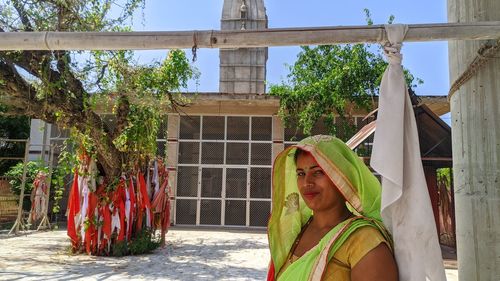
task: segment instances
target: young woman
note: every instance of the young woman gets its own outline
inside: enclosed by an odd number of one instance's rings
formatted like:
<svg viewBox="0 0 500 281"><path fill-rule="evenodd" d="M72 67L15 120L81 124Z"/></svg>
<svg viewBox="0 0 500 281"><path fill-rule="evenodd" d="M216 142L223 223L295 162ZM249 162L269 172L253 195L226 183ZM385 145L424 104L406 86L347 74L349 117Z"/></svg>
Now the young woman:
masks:
<svg viewBox="0 0 500 281"><path fill-rule="evenodd" d="M312 136L280 153L276 159L273 168L273 195L272 212L268 227L269 242L272 260L267 280L312 280L393 281L398 280L397 266L392 253L392 241L382 223L380 215L380 183L357 155L348 148L342 141L330 136Z"/></svg>

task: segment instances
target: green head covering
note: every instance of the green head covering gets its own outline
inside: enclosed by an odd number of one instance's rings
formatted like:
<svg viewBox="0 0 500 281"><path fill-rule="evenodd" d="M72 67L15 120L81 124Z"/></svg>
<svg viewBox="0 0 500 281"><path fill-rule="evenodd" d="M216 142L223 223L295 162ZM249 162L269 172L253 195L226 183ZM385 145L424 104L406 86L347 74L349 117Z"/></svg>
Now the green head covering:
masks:
<svg viewBox="0 0 500 281"><path fill-rule="evenodd" d="M309 152L346 199L347 207L356 215L361 215L381 224L380 208L381 188L378 180L360 158L341 140L331 136L318 135L307 138L296 145L289 147L279 154L275 160L273 167L272 213L268 226L269 244L274 265L277 270L283 265L294 242L302 227L312 215L312 211L308 208L300 195L297 183L295 156L296 150L300 149Z"/></svg>

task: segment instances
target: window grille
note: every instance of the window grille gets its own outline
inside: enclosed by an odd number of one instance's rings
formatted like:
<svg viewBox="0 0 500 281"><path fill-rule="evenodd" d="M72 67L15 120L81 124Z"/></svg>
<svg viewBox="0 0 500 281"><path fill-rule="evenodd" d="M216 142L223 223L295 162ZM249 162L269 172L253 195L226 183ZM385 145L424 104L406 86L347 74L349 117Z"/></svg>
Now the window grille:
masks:
<svg viewBox="0 0 500 281"><path fill-rule="evenodd" d="M160 122L157 135L157 139L166 140L167 138L168 122L168 118L166 117L164 117ZM162 155L164 155L163 153Z"/></svg>
<svg viewBox="0 0 500 281"><path fill-rule="evenodd" d="M178 161L179 164L198 164L199 162L199 142L179 142L179 146Z"/></svg>
<svg viewBox="0 0 500 281"><path fill-rule="evenodd" d="M251 164L254 165L271 165L272 163L272 144L270 143L252 143L251 146Z"/></svg>
<svg viewBox="0 0 500 281"><path fill-rule="evenodd" d="M252 140L272 140L272 118L268 117L252 117Z"/></svg>
<svg viewBox="0 0 500 281"><path fill-rule="evenodd" d="M225 225L241 226L245 226L246 224L246 206L247 202L244 200L226 200L225 203ZM263 215L261 214L256 214L259 215Z"/></svg>
<svg viewBox="0 0 500 281"><path fill-rule="evenodd" d="M224 143L220 142L221 143L211 142L203 142L202 145L202 156L201 163L204 164L223 164L224 158Z"/></svg>
<svg viewBox="0 0 500 281"><path fill-rule="evenodd" d="M190 119L180 118L179 139L179 153L177 191L177 201L181 200L181 206L177 208L175 212L184 212L188 203L195 209L195 215L176 213L176 224L243 226L261 227L266 225L270 211L272 148L272 117L226 116L191 116ZM253 216L262 216L262 218L253 218ZM197 202L196 204L186 200ZM263 211L258 210L263 207Z"/></svg>
<svg viewBox="0 0 500 281"><path fill-rule="evenodd" d="M203 199L201 200L200 209L200 220L200 224L205 225L221 225L221 200L211 200Z"/></svg>
<svg viewBox="0 0 500 281"><path fill-rule="evenodd" d="M268 220L270 214L270 210L271 202L267 201L251 201L250 204L250 226L258 226L263 227L267 226Z"/></svg>
<svg viewBox="0 0 500 281"><path fill-rule="evenodd" d="M181 116L180 118L179 135L180 139L200 139L200 116Z"/></svg>
<svg viewBox="0 0 500 281"><path fill-rule="evenodd" d="M220 198L222 194L222 168L202 168L201 196L203 197Z"/></svg>
<svg viewBox="0 0 500 281"><path fill-rule="evenodd" d="M249 152L249 145L246 141L246 143L234 143L228 142L226 145L226 164L229 165L246 165L248 164Z"/></svg>
<svg viewBox="0 0 500 281"><path fill-rule="evenodd" d="M166 155L166 141L162 141L164 140L160 141L157 141L157 146L156 155L163 157L167 156Z"/></svg>
<svg viewBox="0 0 500 281"><path fill-rule="evenodd" d="M250 198L271 198L271 168L250 168Z"/></svg>
<svg viewBox="0 0 500 281"><path fill-rule="evenodd" d="M196 220L197 202L196 200L186 199L177 199L176 202L176 224L185 224L192 225L196 224Z"/></svg>
<svg viewBox="0 0 500 281"><path fill-rule="evenodd" d="M227 139L230 140L248 140L249 138L249 117L236 117L231 116L227 117Z"/></svg>
<svg viewBox="0 0 500 281"><path fill-rule="evenodd" d="M225 137L225 133L224 135L225 129L225 118L222 116L204 116L203 119L203 129L202 133L204 141L205 140L223 140Z"/></svg>
<svg viewBox="0 0 500 281"><path fill-rule="evenodd" d="M70 135L70 130L68 129L64 129L60 128L57 126L52 124L51 127L50 139L51 138L68 138Z"/></svg>
<svg viewBox="0 0 500 281"><path fill-rule="evenodd" d="M189 167L181 166L178 168L177 181L177 196L192 197L197 197L198 193L198 167Z"/></svg>
<svg viewBox="0 0 500 281"><path fill-rule="evenodd" d="M241 168L234 169L228 168L226 170L226 198L246 198L247 194L247 169Z"/></svg>

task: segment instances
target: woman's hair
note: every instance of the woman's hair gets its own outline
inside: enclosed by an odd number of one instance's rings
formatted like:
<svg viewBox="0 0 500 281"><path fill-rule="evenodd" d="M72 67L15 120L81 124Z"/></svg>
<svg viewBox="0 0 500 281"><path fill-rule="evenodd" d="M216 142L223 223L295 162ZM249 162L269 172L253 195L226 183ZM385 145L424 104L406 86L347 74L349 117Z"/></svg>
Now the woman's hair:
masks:
<svg viewBox="0 0 500 281"><path fill-rule="evenodd" d="M297 163L297 160L299 156L300 155L308 153L308 152L299 148L297 148L294 154L294 162Z"/></svg>

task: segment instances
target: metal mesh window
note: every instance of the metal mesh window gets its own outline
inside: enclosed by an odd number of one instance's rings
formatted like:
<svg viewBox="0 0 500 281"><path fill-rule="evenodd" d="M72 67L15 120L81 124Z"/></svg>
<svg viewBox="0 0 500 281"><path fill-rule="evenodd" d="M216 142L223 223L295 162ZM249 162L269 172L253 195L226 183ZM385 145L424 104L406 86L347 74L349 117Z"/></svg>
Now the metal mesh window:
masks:
<svg viewBox="0 0 500 281"><path fill-rule="evenodd" d="M165 117L161 119L159 126L157 135L157 139L167 139L168 120L168 119Z"/></svg>
<svg viewBox="0 0 500 281"><path fill-rule="evenodd" d="M223 164L224 158L224 143L202 143L202 158L201 160L202 164Z"/></svg>
<svg viewBox="0 0 500 281"><path fill-rule="evenodd" d="M157 146L156 155L158 155L163 157L167 154L165 154L166 150L166 142L164 141L157 141Z"/></svg>
<svg viewBox="0 0 500 281"><path fill-rule="evenodd" d="M222 168L202 168L202 174L201 197L210 197L214 198L221 197L222 191Z"/></svg>
<svg viewBox="0 0 500 281"><path fill-rule="evenodd" d="M200 116L182 116L180 117L180 121L179 138L182 139L199 139L200 137Z"/></svg>
<svg viewBox="0 0 500 281"><path fill-rule="evenodd" d="M372 121L372 119L370 118L368 118L364 120L363 121L364 117L356 117L356 124L357 130L360 130L361 129L366 125Z"/></svg>
<svg viewBox="0 0 500 281"><path fill-rule="evenodd" d="M290 141L297 142L309 136L303 133L303 128L302 128L298 126L296 121L292 121L285 127L284 131L284 135L285 141ZM329 130L324 122L325 118L320 118L313 126L311 130L311 135L316 135L321 134L325 135L329 134Z"/></svg>
<svg viewBox="0 0 500 281"><path fill-rule="evenodd" d="M181 164L195 164L199 163L199 143L197 142L179 142L179 147L178 162Z"/></svg>
<svg viewBox="0 0 500 281"><path fill-rule="evenodd" d="M248 140L249 138L249 118L247 117L231 117L231 116L227 118L227 139L230 140Z"/></svg>
<svg viewBox="0 0 500 281"><path fill-rule="evenodd" d="M270 117L252 117L252 140L272 140L272 118Z"/></svg>
<svg viewBox="0 0 500 281"><path fill-rule="evenodd" d="M64 129L60 128L56 125L52 124L50 132L50 137L53 138L68 138L70 135L70 130L68 129Z"/></svg>
<svg viewBox="0 0 500 281"><path fill-rule="evenodd" d="M299 141L306 137L301 127L300 129L296 121L291 121L284 129L284 137L285 141Z"/></svg>
<svg viewBox="0 0 500 281"><path fill-rule="evenodd" d="M346 140L350 138L353 134L352 129L351 131L349 127L345 128L342 124L344 122L348 123L346 124L347 126L354 125L355 123L355 118L353 117L350 118L346 118L345 122L344 120L343 122L341 118L335 118L335 123L337 126L337 131L336 136L341 139Z"/></svg>
<svg viewBox="0 0 500 281"><path fill-rule="evenodd" d="M211 225L220 225L221 223L221 200L201 200L200 209L200 224Z"/></svg>
<svg viewBox="0 0 500 281"><path fill-rule="evenodd" d="M242 226L246 225L246 201L242 200L226 200L225 205L225 225L237 225Z"/></svg>
<svg viewBox="0 0 500 281"><path fill-rule="evenodd" d="M227 143L226 146L226 164L231 165L239 165L237 164L247 165L248 163L248 154L249 144L247 143Z"/></svg>
<svg viewBox="0 0 500 281"><path fill-rule="evenodd" d="M205 140L220 140L224 139L224 132L225 118L221 116L204 116L203 119L203 134L202 138Z"/></svg>
<svg viewBox="0 0 500 281"><path fill-rule="evenodd" d="M196 219L197 201L195 200L181 199L177 199L176 202L176 224L196 224Z"/></svg>
<svg viewBox="0 0 500 281"><path fill-rule="evenodd" d="M263 227L267 226L268 220L270 213L270 206L271 202L265 201L251 201L250 204L250 226L263 226Z"/></svg>
<svg viewBox="0 0 500 281"><path fill-rule="evenodd" d="M196 197L198 193L198 167L182 167L182 166L178 168L177 191L177 196Z"/></svg>
<svg viewBox="0 0 500 281"><path fill-rule="evenodd" d="M181 118L181 123L178 160L178 170L177 201L181 200L181 204L176 210L180 212L193 208L195 212L186 214L177 213L177 224L225 225L240 226L266 226L270 210L272 150L272 117L225 116L196 116ZM194 139L199 139L199 141L190 141Z"/></svg>
<svg viewBox="0 0 500 281"><path fill-rule="evenodd" d="M329 133L329 131L326 124L325 123L325 118L322 117L315 123L311 131L311 135L317 135L321 134L324 135L328 135Z"/></svg>
<svg viewBox="0 0 500 281"><path fill-rule="evenodd" d="M58 159L64 147L64 140L55 140L51 139L50 142L50 144L53 148L53 163L54 167L58 165ZM67 147L68 151L71 152L73 151L74 147ZM49 149L51 148L46 148Z"/></svg>
<svg viewBox="0 0 500 281"><path fill-rule="evenodd" d="M271 198L271 168L251 168L250 173L250 198Z"/></svg>
<svg viewBox="0 0 500 281"><path fill-rule="evenodd" d="M272 163L272 144L270 143L252 143L251 146L251 164L254 165L271 165Z"/></svg>
<svg viewBox="0 0 500 281"><path fill-rule="evenodd" d="M247 169L239 168L241 169L234 169L228 168L226 171L226 198L246 198L247 188Z"/></svg>

